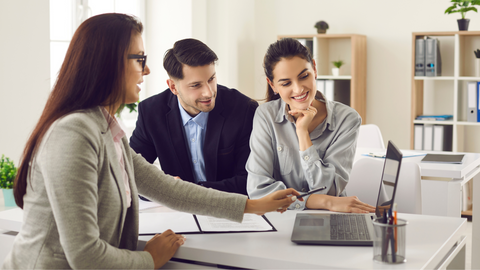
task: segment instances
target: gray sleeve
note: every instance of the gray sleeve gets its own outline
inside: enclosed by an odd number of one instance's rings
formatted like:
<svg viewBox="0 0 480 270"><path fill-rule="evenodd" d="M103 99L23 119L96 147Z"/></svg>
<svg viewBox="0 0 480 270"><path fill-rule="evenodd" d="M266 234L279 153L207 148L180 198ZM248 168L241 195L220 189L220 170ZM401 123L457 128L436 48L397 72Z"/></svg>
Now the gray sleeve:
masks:
<svg viewBox="0 0 480 270"><path fill-rule="evenodd" d="M91 268L100 269L106 268L115 269L134 269L147 268L152 269L154 265L151 255L144 251L133 251L117 248L101 239L97 216L98 202L98 169L99 154L102 150L100 140L97 135L99 132L90 127L89 122L76 120L57 123L46 136L40 149L35 157L42 172L49 201L58 231L60 243L70 266L74 269L87 269ZM118 223L110 226L120 226ZM111 213L116 216L119 213Z"/></svg>
<svg viewBox="0 0 480 270"><path fill-rule="evenodd" d="M304 151L299 151L302 166L306 180L309 186L310 190L323 186L327 186L327 195L339 196L343 193L347 184L352 167L356 147L356 143L361 122L361 118L356 114L349 114L339 126L339 131L334 138L325 152L323 160L318 154L313 145Z"/></svg>
<svg viewBox="0 0 480 270"><path fill-rule="evenodd" d="M272 132L269 128L272 120L268 118L262 107L259 107L256 112L254 117L252 133L250 137L250 146L251 152L246 164L246 169L248 173L247 182L247 191L250 198L255 199L261 198L275 191L286 189L286 185L281 181L276 181L273 177L275 153L273 149L273 143Z"/></svg>
<svg viewBox="0 0 480 270"><path fill-rule="evenodd" d="M206 215L220 218L224 218L238 222L242 222L247 199L245 195L224 192L200 186L186 181L174 179L172 176L166 174L155 166L149 163L140 155L135 153L134 149L130 149L134 165L135 179L139 193L168 207L179 211L202 215Z"/></svg>

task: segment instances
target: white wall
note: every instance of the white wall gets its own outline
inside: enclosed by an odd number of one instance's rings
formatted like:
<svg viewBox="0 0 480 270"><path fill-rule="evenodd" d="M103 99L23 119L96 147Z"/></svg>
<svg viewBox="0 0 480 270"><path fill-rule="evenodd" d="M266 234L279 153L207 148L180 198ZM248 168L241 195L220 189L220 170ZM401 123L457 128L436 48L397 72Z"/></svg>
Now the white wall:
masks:
<svg viewBox="0 0 480 270"><path fill-rule="evenodd" d="M17 165L26 142L41 114L50 90L50 80L49 63L50 59L49 30L49 0L0 0L0 31L1 35L0 50L0 112L1 118L0 123L0 155L4 154L14 160Z"/></svg>
<svg viewBox="0 0 480 270"><path fill-rule="evenodd" d="M381 129L385 142L392 140L401 148L410 148L411 63L412 32L433 31L458 31L456 19L461 18L459 14L444 15L445 9L450 6L450 0L408 0L396 1L374 0L344 0L340 1L322 0L256 0L255 26L256 33L254 69L261 68L263 54L270 43L276 41L276 35L315 34L316 30L313 26L316 21L323 20L328 22L330 28L326 33L353 33L367 35L367 123L377 124ZM255 77L255 97L264 96L265 84L256 70ZM480 30L480 14L469 12L466 17L470 19L470 30ZM241 67L247 69L252 67Z"/></svg>
<svg viewBox="0 0 480 270"><path fill-rule="evenodd" d="M193 37L202 40L216 52L219 57L217 69L219 83L236 88L255 99L264 97L266 84L262 66L263 57L268 45L276 40L277 35L313 34L317 31L313 26L317 20L326 20L330 26L328 33L355 33L367 35L367 123L375 123L381 128L385 141L393 139L400 148L409 148L410 133L411 49L411 33L422 31L457 31L456 19L461 15L444 15L444 11L450 4L449 0L405 0L397 2L381 0L346 0L340 1L318 0L146 0L145 8L146 18L144 22L146 34L145 46L149 56L148 63L153 73L146 78L146 90L142 95L149 96L167 89L165 81L167 77L162 65L163 54L178 39ZM0 151L18 162L26 141L40 115L49 92L49 0L0 0L0 28L2 35L0 46L0 105L2 118L0 132ZM470 30L480 30L480 14L469 12Z"/></svg>

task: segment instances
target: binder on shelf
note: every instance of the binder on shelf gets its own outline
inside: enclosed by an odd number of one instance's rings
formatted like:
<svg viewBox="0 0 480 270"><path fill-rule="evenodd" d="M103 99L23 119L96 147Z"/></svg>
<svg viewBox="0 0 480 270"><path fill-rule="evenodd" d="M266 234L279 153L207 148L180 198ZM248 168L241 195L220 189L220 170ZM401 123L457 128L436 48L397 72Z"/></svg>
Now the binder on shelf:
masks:
<svg viewBox="0 0 480 270"><path fill-rule="evenodd" d="M477 111L476 109L477 118L477 122L480 122L480 82L476 82L476 95L477 93L476 101L476 105Z"/></svg>
<svg viewBox="0 0 480 270"><path fill-rule="evenodd" d="M425 39L421 38L422 39L416 39L415 42L415 76L425 76Z"/></svg>
<svg viewBox="0 0 480 270"><path fill-rule="evenodd" d="M434 150L433 149L433 125L429 125L425 124L424 127L424 131L423 146L423 150L430 151Z"/></svg>
<svg viewBox="0 0 480 270"><path fill-rule="evenodd" d="M436 151L452 151L453 126L449 125L434 125L433 128L433 150Z"/></svg>
<svg viewBox="0 0 480 270"><path fill-rule="evenodd" d="M325 92L325 80L318 80L317 78L316 82L316 86L318 91L320 91L323 95L327 94Z"/></svg>
<svg viewBox="0 0 480 270"><path fill-rule="evenodd" d="M301 38L299 39L297 39L300 43L306 47L307 47L307 48L312 56L313 56L313 39Z"/></svg>
<svg viewBox="0 0 480 270"><path fill-rule="evenodd" d="M478 116L477 118L478 113L477 98L477 82L468 82L467 85L467 121L470 122L477 122Z"/></svg>
<svg viewBox="0 0 480 270"><path fill-rule="evenodd" d="M425 76L441 76L441 59L439 47L439 43L438 39L432 38L427 38L425 41Z"/></svg>
<svg viewBox="0 0 480 270"><path fill-rule="evenodd" d="M350 106L350 80L325 80L325 86L324 84L325 93L324 93L327 100L336 101L347 105ZM318 86L318 79L317 81L317 88Z"/></svg>
<svg viewBox="0 0 480 270"><path fill-rule="evenodd" d="M423 139L424 125L422 124L415 124L414 127L414 150L423 150Z"/></svg>

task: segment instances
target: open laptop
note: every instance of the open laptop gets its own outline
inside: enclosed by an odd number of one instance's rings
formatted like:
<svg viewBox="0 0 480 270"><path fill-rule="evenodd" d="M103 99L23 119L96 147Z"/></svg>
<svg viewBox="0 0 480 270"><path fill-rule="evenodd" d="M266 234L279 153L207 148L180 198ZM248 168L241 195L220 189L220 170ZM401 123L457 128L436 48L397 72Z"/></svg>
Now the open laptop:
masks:
<svg viewBox="0 0 480 270"><path fill-rule="evenodd" d="M338 245L347 246L354 245L367 246L372 246L374 233L372 220L383 216L384 212L391 208L394 201L399 173L403 156L399 149L389 140L378 194L375 214L359 214L337 213L298 213L295 222L292 234L291 241L300 244ZM390 192L386 192L389 187Z"/></svg>

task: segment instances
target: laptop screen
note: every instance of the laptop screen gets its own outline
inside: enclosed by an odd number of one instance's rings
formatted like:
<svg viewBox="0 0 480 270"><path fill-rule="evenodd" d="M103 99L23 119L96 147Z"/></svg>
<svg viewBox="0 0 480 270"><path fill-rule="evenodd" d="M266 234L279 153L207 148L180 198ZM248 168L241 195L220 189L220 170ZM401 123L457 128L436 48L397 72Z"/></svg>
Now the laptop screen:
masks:
<svg viewBox="0 0 480 270"><path fill-rule="evenodd" d="M398 177L399 176L402 157L403 156L399 149L390 141L389 141L386 154L382 176L382 180L380 185L380 189L378 195L376 209L376 214L377 218L383 217L383 214L389 210L392 206L394 201L395 196Z"/></svg>

